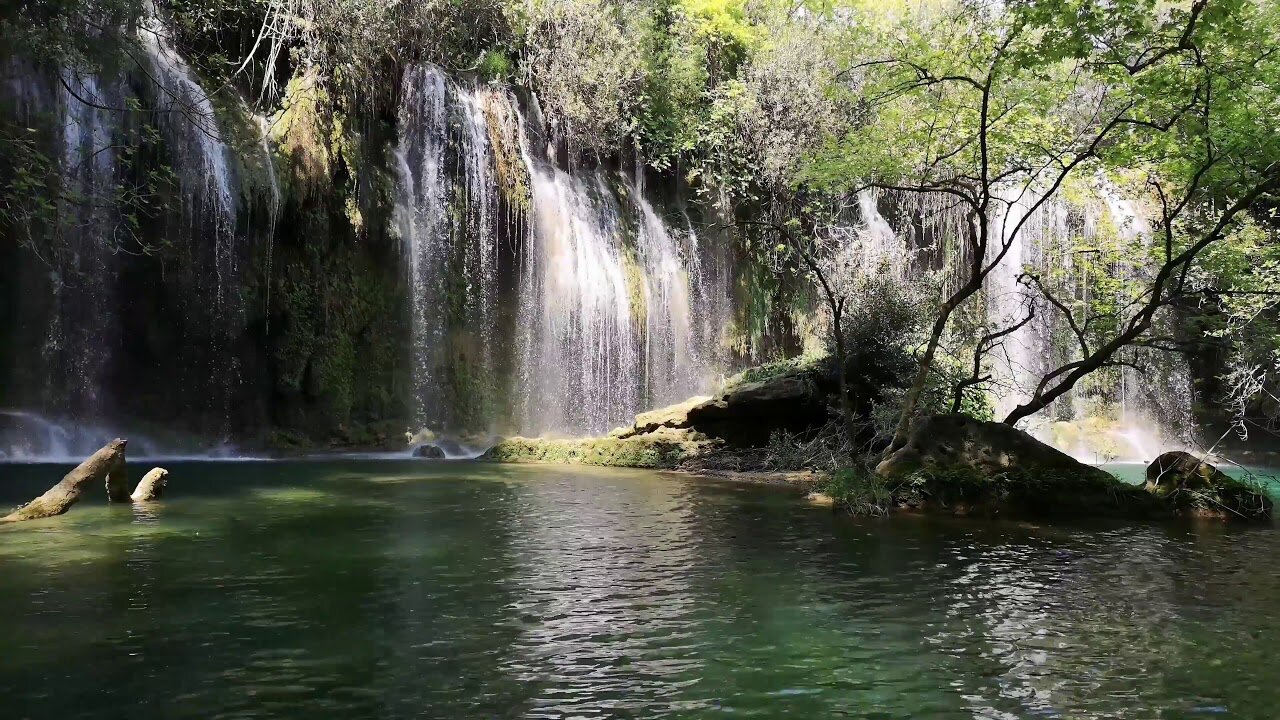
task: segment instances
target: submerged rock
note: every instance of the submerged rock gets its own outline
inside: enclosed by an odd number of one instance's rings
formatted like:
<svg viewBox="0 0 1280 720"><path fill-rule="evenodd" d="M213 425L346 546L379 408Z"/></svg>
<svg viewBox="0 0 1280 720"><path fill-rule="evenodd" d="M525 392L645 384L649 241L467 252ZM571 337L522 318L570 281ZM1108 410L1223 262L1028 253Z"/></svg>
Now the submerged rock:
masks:
<svg viewBox="0 0 1280 720"><path fill-rule="evenodd" d="M414 448L411 455L416 458L431 459L444 459L446 455L443 449L436 445L430 444L423 444Z"/></svg>
<svg viewBox="0 0 1280 720"><path fill-rule="evenodd" d="M1231 478L1212 465L1186 452L1172 451L1161 455L1147 467L1145 489L1186 514L1224 518L1260 519L1270 517L1273 507L1272 501L1261 489Z"/></svg>
<svg viewBox="0 0 1280 720"><path fill-rule="evenodd" d="M1104 470L1082 463L1012 426L949 414L919 417L912 422L907 443L883 459L876 468L877 475L893 483L896 498L903 503L988 514L1010 511L1036 515L1091 515L1141 517L1166 514L1160 503L1140 488L1122 482Z"/></svg>
<svg viewBox="0 0 1280 720"><path fill-rule="evenodd" d="M0 518L0 522L14 522L51 517L64 513L81 498L86 488L106 481L110 495L114 476L116 482L125 475L126 460L125 456L126 440L115 438L63 477L61 481L43 494L4 517Z"/></svg>
<svg viewBox="0 0 1280 720"><path fill-rule="evenodd" d="M130 497L134 502L159 500L167 485L167 477L170 472L163 468L155 467L145 474Z"/></svg>

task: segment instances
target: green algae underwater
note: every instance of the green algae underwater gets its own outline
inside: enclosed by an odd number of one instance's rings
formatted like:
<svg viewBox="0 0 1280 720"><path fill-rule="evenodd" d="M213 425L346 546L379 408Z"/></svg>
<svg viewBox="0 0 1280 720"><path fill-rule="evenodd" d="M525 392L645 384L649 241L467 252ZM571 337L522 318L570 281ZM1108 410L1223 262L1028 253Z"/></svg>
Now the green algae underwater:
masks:
<svg viewBox="0 0 1280 720"><path fill-rule="evenodd" d="M597 468L327 459L306 461L177 462L164 502L114 508L95 496L61 517L0 528L1 688L6 717L341 718L613 717L1126 718L1271 717L1280 695L1274 648L1280 633L1280 574L1267 561L1280 551L1275 530L1203 524L1097 523L1054 525L933 518L858 519L807 506L786 490L660 472ZM5 465L0 501L16 505L64 469L49 465Z"/></svg>

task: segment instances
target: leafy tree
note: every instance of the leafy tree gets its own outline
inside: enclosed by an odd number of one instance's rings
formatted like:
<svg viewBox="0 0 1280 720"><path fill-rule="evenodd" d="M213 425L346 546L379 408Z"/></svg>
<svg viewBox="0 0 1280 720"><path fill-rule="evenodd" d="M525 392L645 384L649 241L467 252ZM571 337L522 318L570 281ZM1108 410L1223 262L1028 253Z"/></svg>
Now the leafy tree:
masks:
<svg viewBox="0 0 1280 720"><path fill-rule="evenodd" d="M1139 175L1158 205L1156 270L1133 299L1110 311L1114 330L1096 338L1085 331L1100 319L1077 316L1068 305L1046 296L1050 311L1061 313L1079 342L1079 355L1044 375L1030 397L1003 420L1012 424L1040 410L1092 372L1121 363L1117 353L1146 337L1160 313L1194 290L1195 271L1204 250L1221 241L1280 186L1280 157L1273 109L1277 92L1273 7L1249 0L1204 0L1167 4L1152 0L1019 2L960 2L941 10L912 14L878 32L852 38L844 86L866 113L814 156L803 180L816 186L845 192L872 187L920 195L945 195L965 211L966 227L957 269L961 282L940 304L895 434L895 446L904 441L941 344L957 311L981 291L1027 225L1027 218L1057 195L1074 178L1123 168Z"/></svg>

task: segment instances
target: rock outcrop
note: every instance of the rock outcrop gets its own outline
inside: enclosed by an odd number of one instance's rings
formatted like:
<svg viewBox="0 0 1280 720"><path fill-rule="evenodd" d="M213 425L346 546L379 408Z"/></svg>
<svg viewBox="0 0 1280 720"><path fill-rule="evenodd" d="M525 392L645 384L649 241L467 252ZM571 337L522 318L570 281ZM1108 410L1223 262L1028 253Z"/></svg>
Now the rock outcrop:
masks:
<svg viewBox="0 0 1280 720"><path fill-rule="evenodd" d="M170 472L163 468L157 467L147 471L130 497L134 502L141 502L158 500L167 486L167 478Z"/></svg>
<svg viewBox="0 0 1280 720"><path fill-rule="evenodd" d="M1016 428L1002 423L976 420L965 415L943 414L916 418L912 423L906 444L883 459L876 468L876 473L884 477L897 477L922 469L964 470L987 476L1015 470L1044 473L1066 472L1097 479L1112 478L1109 474L1095 467L1083 463Z"/></svg>
<svg viewBox="0 0 1280 720"><path fill-rule="evenodd" d="M1229 477L1212 465L1186 452L1172 451L1161 455L1147 467L1145 489L1150 493L1161 498L1185 514L1222 518L1263 519L1271 516L1273 504L1269 497L1260 489Z"/></svg>
<svg viewBox="0 0 1280 720"><path fill-rule="evenodd" d="M502 441L483 454L480 459L499 462L559 463L661 469L675 468L684 461L714 448L719 442L685 431L662 429L637 437L576 438L566 439L513 437Z"/></svg>
<svg viewBox="0 0 1280 720"><path fill-rule="evenodd" d="M1170 451L1162 454L1147 467L1145 488L1150 492L1160 495L1168 495L1181 490L1211 488L1215 484L1230 479L1215 467L1184 451Z"/></svg>
<svg viewBox="0 0 1280 720"><path fill-rule="evenodd" d="M43 494L4 517L0 518L0 522L14 522L51 517L64 513L82 497L87 488L106 483L110 494L114 482L125 476L126 459L125 455L126 439L114 439L64 476L62 480Z"/></svg>
<svg viewBox="0 0 1280 720"><path fill-rule="evenodd" d="M1086 515L1145 517L1166 514L1158 500L1136 486L1125 484L1101 469L1080 462L1016 428L1001 423L981 421L961 415L922 416L913 421L907 443L880 461L875 473L892 484L903 501L981 514Z"/></svg>
<svg viewBox="0 0 1280 720"><path fill-rule="evenodd" d="M699 396L678 404L639 414L632 426L614 431L610 437L619 438L643 437L662 429L687 430L719 440L732 447L752 447L767 444L772 433L777 430L800 432L823 426L829 419L828 394L823 388L815 368L805 367L795 371L764 379L736 383L714 397Z"/></svg>

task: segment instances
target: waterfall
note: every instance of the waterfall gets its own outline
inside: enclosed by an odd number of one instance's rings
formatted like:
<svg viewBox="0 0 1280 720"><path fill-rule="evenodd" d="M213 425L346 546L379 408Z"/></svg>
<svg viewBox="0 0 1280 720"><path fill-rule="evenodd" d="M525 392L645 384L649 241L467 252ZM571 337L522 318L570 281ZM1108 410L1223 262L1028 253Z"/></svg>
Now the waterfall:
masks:
<svg viewBox="0 0 1280 720"><path fill-rule="evenodd" d="M222 137L209 95L203 89L190 68L168 39L169 28L163 23L153 7L144 17L137 34L152 67L156 88L156 111L170 147L169 165L178 176L184 203L184 219L191 223L190 232L196 236L205 232L213 238L212 261L215 283L213 298L216 311L239 311L232 304L231 294L236 291L237 256L235 242L237 204L234 178L230 166L230 152Z"/></svg>
<svg viewBox="0 0 1280 720"><path fill-rule="evenodd" d="M1034 186L1010 185L1000 189L997 198L1000 211L993 220L992 238L1008 245L1008 253L990 274L986 290L986 314L989 331L1012 327L1034 306L1036 317L1008 335L990 360L993 399L998 419L1030 398L1041 378L1055 368L1080 357L1074 336L1064 319L1022 275L1031 272L1065 302L1090 303L1098 278L1089 276L1099 270L1120 281L1108 302L1124 308L1132 299L1126 293L1131 281L1141 280L1148 271L1144 264L1152 229L1141 208L1101 175L1085 198L1072 201L1057 196L1032 209L1043 197ZM1029 431L1082 459L1150 461L1162 449L1185 446L1191 426L1189 376L1184 357L1172 356L1152 359L1155 370L1144 375L1131 367L1120 367L1113 376L1100 372L1024 424ZM1110 265L1100 268L1087 259L1096 256L1103 244L1112 244ZM1152 402L1155 394L1175 396L1170 408ZM992 261L1001 248L993 245L987 260ZM1010 236L1018 222L1024 223L1017 236ZM1123 359L1131 361L1138 350L1129 350Z"/></svg>
<svg viewBox="0 0 1280 720"><path fill-rule="evenodd" d="M253 115L260 135L259 142L269 183L269 221L266 236L265 274L263 308L265 331L270 332L271 290L272 268L277 226L281 208L282 195L269 138L270 122L262 115Z"/></svg>
<svg viewBox="0 0 1280 720"><path fill-rule="evenodd" d="M439 433L475 429L472 394L505 399L516 408L508 424L523 433L598 433L627 422L642 409L704 392L719 369L716 343L728 316L728 278L722 261L702 266L693 227L674 228L645 194L643 179L598 167L572 172L555 164L551 152L540 149L543 123L534 98L523 110L509 89L452 78L434 66L420 65L405 72L399 113L400 141L394 153L399 181L396 214L411 295L413 402L416 422ZM504 299L515 309L514 315L502 311Z"/></svg>
<svg viewBox="0 0 1280 720"><path fill-rule="evenodd" d="M119 218L113 202L118 180L116 145L123 133L121 112L101 108L124 107L124 94L116 83L105 83L95 76L64 70L60 74L61 138L60 174L62 179L58 249L53 256L53 307L45 355L51 366L50 381L58 386L50 392L54 403L65 411L96 419L103 415L102 388L113 351L121 343L115 281L119 268L116 258L115 228Z"/></svg>
<svg viewBox="0 0 1280 720"><path fill-rule="evenodd" d="M1144 355L1133 349L1129 354L1134 359L1146 360L1149 368L1145 375L1129 364L1119 368L1118 402L1120 407L1116 434L1129 445L1137 459L1152 460L1163 450L1186 448L1195 441L1192 437L1193 421L1191 415L1192 394L1189 365L1186 357L1179 353L1166 354L1155 363L1151 352ZM1153 235L1150 222L1140 206L1122 194L1118 188L1104 176L1099 175L1095 184L1097 192L1105 204L1106 213L1119 236L1120 243L1129 250L1135 261L1118 268L1124 281L1149 280L1150 271L1136 259L1149 257ZM1127 302L1128 298L1118 297L1116 302Z"/></svg>
<svg viewBox="0 0 1280 720"><path fill-rule="evenodd" d="M879 211L879 193L871 189L864 189L857 194L857 204L860 220L857 230L858 244L862 252L861 267L876 271L887 270L895 277L903 278L907 269L907 251L897 233Z"/></svg>
<svg viewBox="0 0 1280 720"><path fill-rule="evenodd" d="M1079 357L1080 350L1063 316L1043 298L1026 274L1040 278L1063 302L1086 304L1100 299L1121 306L1130 301L1127 282L1143 279L1153 231L1141 205L1128 197L1101 175L1081 197L1060 195L1044 200L1040 187L1012 181L995 189L986 262L992 263L1007 245L1004 255L987 278L981 310L987 333L1015 327L987 357L988 391L997 420L1030 399L1044 374ZM1023 423L1024 429L1084 460L1150 460L1160 450L1187 446L1192 427L1190 373L1185 357L1128 349L1123 360L1141 359L1150 369L1144 374L1129 366L1098 373ZM855 197L858 213L833 233L846 243L837 250L836 261L861 273L893 272L908 283L920 278L929 268L893 263L893 257L932 256L934 267L952 268L943 292L952 292L968 261L964 210L943 196L888 195L895 212L882 215L878 198L866 192ZM1089 260L1105 249L1110 261L1104 268ZM1090 293L1110 287L1115 298L1093 298ZM1098 271L1121 283L1099 282ZM1024 323L1033 307L1035 317Z"/></svg>
<svg viewBox="0 0 1280 720"><path fill-rule="evenodd" d="M599 434L628 421L638 412L707 391L717 371L714 358L716 334L726 318L713 330L697 320L718 309L713 300L717 290L704 284L711 276L703 273L696 260L696 234L676 232L662 220L645 195L642 180L597 168L573 174L555 165L549 154L533 154L527 128L522 134L521 152L531 177L532 199L530 233L521 292L523 431L544 433Z"/></svg>
<svg viewBox="0 0 1280 720"><path fill-rule="evenodd" d="M495 392L499 236L497 188L485 108L491 89L453 80L435 66L422 65L405 71L399 119L402 136L394 152L399 180L395 221L405 253L410 297L413 408L417 425L435 430L458 429L461 424L476 425Z"/></svg>
<svg viewBox="0 0 1280 720"><path fill-rule="evenodd" d="M1051 253L1053 245L1069 236L1066 206L1054 198L1035 207L1044 198L1039 189L1023 184L1012 184L998 189L996 214L992 221L987 262L994 262L1001 251L1006 253L989 275L986 290L988 333L1016 327L993 352L995 399L995 416L1001 418L1030 399L1050 360L1047 335L1036 321L1024 322L1034 308L1043 322L1045 309L1038 306L1034 286L1022 277L1025 272L1044 274L1046 250Z"/></svg>
<svg viewBox="0 0 1280 720"><path fill-rule="evenodd" d="M241 380L240 361L234 346L243 329L244 309L240 296L239 249L237 239L239 182L232 169L233 153L223 136L210 96L169 38L172 30L150 1L138 28L138 38L151 67L153 113L166 142L168 167L176 176L181 198L182 231L193 285L184 299L186 343L194 348L186 382L205 389L195 409L205 414L208 422L217 424L224 443L233 432L233 399Z"/></svg>
<svg viewBox="0 0 1280 720"><path fill-rule="evenodd" d="M406 71L400 112L401 144L395 151L400 183L397 223L406 252L410 294L412 375L415 421L423 427L439 419L438 398L431 397L437 360L434 353L443 346L442 314L438 312L443 296L443 256L448 241L446 179L444 169L444 155L447 143L447 78L434 67L416 67Z"/></svg>
<svg viewBox="0 0 1280 720"><path fill-rule="evenodd" d="M186 371L181 378L191 396L222 411L224 435L229 433L232 392L239 376L232 340L243 325L238 289L236 235L237 195L230 148L222 139L208 95L165 35L167 29L151 5L137 30L140 67L112 76L63 67L54 74L15 60L12 88L20 115L33 127L57 123L48 141L58 164L59 186L51 241L37 247L36 261L48 266L50 296L22 302L23 312L49 319L41 366L32 373L49 388L40 396L27 392L15 396L36 410L9 411L10 426L21 411L29 418L75 418L83 433L66 420L50 420L68 437L99 438L120 418L113 410L120 399L110 393L128 373L121 360L126 331L139 324L124 311L123 277L148 263L138 245L184 239L173 247L184 253L177 272L195 286L177 295L186 314L181 345L191 353L175 359ZM180 200L171 216L179 223L161 228L138 224L135 174L154 169L133 150L143 145L148 122L154 122L164 138L164 163L176 179ZM22 444L27 450L10 452L8 439L0 437L0 452L9 457L58 457L58 447L47 442ZM164 181L147 184L151 202L165 192ZM131 73L148 88L140 95L129 86ZM74 453L91 443L67 445ZM167 173L149 174L148 181Z"/></svg>
<svg viewBox="0 0 1280 720"><path fill-rule="evenodd" d="M621 210L605 182L603 171L594 171L577 178L545 161L537 161L525 154L531 177L532 215L526 267L520 290L522 341L522 431L586 433L604 432L638 409L643 388L642 343L634 321L647 311L643 269L623 242Z"/></svg>

